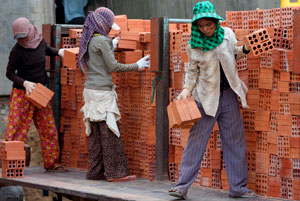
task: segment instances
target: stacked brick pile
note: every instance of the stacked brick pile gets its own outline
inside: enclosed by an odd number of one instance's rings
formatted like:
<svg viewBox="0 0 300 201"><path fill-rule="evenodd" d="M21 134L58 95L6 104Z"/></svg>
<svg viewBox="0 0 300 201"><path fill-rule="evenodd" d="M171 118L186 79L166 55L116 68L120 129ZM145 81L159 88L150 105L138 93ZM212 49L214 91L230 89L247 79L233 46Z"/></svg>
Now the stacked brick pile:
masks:
<svg viewBox="0 0 300 201"><path fill-rule="evenodd" d="M246 135L247 145L248 171L249 178L248 187L261 195L273 197L279 197L294 200L299 200L300 188L300 76L300 63L294 63L294 58L298 53L294 51L293 35L300 34L300 29L294 29L294 8L277 8L279 9L226 12L227 21L222 22L222 26L228 26L234 30L238 41L238 45L244 44L244 38L251 35L259 29L262 35L267 31L269 38L272 42L273 48L267 50L263 49L259 52L252 51L247 57L237 62L240 78L245 82L249 89L247 98L250 109L241 109ZM223 160L219 131L215 128L209 141L199 174L194 184L217 188L228 189L228 181L226 177L225 164ZM180 159L188 131L183 129L170 129L170 180L178 179ZM177 52L177 57L171 52L180 46L170 40L170 69L176 71L174 63L183 62L178 56L181 52ZM180 89L175 87L177 81L171 81L170 92L172 98L179 93ZM175 32L171 28L170 35ZM176 32L181 34L178 28Z"/></svg>
<svg viewBox="0 0 300 201"><path fill-rule="evenodd" d="M114 83L118 86L116 89L118 96L118 105L122 117L119 123L121 135L124 145L129 164L130 171L131 173L143 178L154 179L155 173L155 110L154 103L151 103L152 91L153 91L152 84L153 75L149 70L139 72L124 72L112 73ZM119 32L113 31L109 34L112 37L120 36L118 47L115 51L115 58L121 63L129 64L134 63L143 57L150 54L150 20L134 19L127 19L126 15L116 16L116 22L121 28Z"/></svg>
<svg viewBox="0 0 300 201"><path fill-rule="evenodd" d="M78 168L87 168L88 164L87 160L88 152L88 142L87 137L85 133L85 127L83 121L83 116L80 110L84 103L83 98L83 86L85 79L84 75L79 68L78 64L78 60L79 46L82 33L82 29L69 29L69 37L62 37L62 47L65 48L61 71L61 105L60 126L60 130L63 134L62 140L62 157L61 159L63 164L69 167Z"/></svg>
<svg viewBox="0 0 300 201"><path fill-rule="evenodd" d="M24 177L25 159L25 157L24 142L20 141L1 141L0 147L2 164L2 177L7 178L15 178Z"/></svg>
<svg viewBox="0 0 300 201"><path fill-rule="evenodd" d="M227 12L228 25L239 35L239 43L242 44L241 37L249 36L254 34L255 29L262 29L261 35L264 35L264 30L268 32L274 48L272 51L262 51L259 55L254 51L248 55L247 61L247 68L243 67L239 69L242 75L248 74L248 77L244 77L249 88L248 99L250 110L241 109L243 117L247 141L247 149L249 172L249 188L256 191L260 195L298 200L300 187L300 171L299 167L300 159L300 84L300 64L294 63L293 57L297 55L293 50L293 35L297 33L293 26L294 20L294 10L297 8L280 8L276 9L248 11L242 12ZM248 27L246 22L242 26L238 25L240 21L245 22L246 20L240 19L241 15L248 19ZM252 28L250 24L256 24Z"/></svg>

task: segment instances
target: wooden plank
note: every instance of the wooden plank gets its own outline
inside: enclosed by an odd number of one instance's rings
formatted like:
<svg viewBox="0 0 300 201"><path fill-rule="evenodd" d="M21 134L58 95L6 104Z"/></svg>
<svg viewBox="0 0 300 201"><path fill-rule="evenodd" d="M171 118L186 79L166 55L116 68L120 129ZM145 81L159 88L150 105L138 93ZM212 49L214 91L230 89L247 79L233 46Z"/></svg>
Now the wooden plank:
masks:
<svg viewBox="0 0 300 201"><path fill-rule="evenodd" d="M0 183L15 185L20 185L26 187L46 190L58 193L64 195L64 194L82 198L99 200L104 201L133 200L142 201L142 200L151 201L173 200L174 199L167 194L168 190L171 189L174 183L168 181L164 182L155 181L151 181L144 179L139 179L127 182L108 182L104 180L88 180L84 177L86 176L86 171L77 169L71 169L67 172L47 172L41 167L26 167L24 171L24 177L11 179L7 178L2 178L0 168ZM209 200L212 201L232 201L232 199L228 197L228 191L219 190L193 186L189 190L188 196L190 200L205 201ZM270 199L259 196L259 197L251 199L251 201L271 201L275 199Z"/></svg>

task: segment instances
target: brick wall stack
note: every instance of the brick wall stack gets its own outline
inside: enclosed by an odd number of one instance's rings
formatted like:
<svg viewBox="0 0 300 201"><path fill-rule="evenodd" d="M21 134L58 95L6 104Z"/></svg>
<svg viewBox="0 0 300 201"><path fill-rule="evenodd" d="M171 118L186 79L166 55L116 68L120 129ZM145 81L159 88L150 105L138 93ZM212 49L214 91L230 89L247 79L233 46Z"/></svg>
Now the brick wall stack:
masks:
<svg viewBox="0 0 300 201"><path fill-rule="evenodd" d="M247 68L244 68L239 71L240 75L249 75L244 77L249 88L248 99L250 110L241 109L245 126L247 142L247 151L249 171L249 187L261 195L273 197L279 197L294 200L299 200L299 190L300 170L298 166L300 159L300 112L299 108L300 104L300 74L295 73L294 69L300 68L299 64L294 64L293 59L296 54L293 50L293 17L295 8L277 8L279 9L260 10L240 12L227 12L228 25L237 33L240 33L239 43L243 44L241 38L249 34L254 33L258 29L266 29L270 36L274 47L272 51L264 52L256 56L255 52L250 53L247 58ZM240 14L246 18L239 19ZM248 28L245 22L248 17ZM249 24L257 24L253 27Z"/></svg>
<svg viewBox="0 0 300 201"><path fill-rule="evenodd" d="M127 72L122 72L112 73L114 83L118 86L116 89L118 96L118 105L122 117L119 123L121 135L124 145L129 164L131 174L136 174L138 177L145 178L152 180L155 176L155 102L151 103L153 89L152 85L153 75L148 68L146 71L138 72L139 71ZM121 63L129 64L134 63L143 57L150 54L150 20L134 19L127 19L126 15L116 16L116 22L121 28L120 32L112 31L108 34L112 37L120 36L118 47L115 51L115 58Z"/></svg>
<svg viewBox="0 0 300 201"><path fill-rule="evenodd" d="M300 183L300 84L299 63L295 64L293 58L300 54L293 51L293 36L300 34L299 30L295 30L293 25L294 13L295 8L278 8L278 9L226 12L226 22L221 22L222 26L229 26L235 32L239 45L244 45L244 38L258 30L265 29L268 33L273 45L273 50L262 51L257 54L252 52L243 59L236 62L240 77L249 88L247 98L250 109L241 109L246 134L248 167L249 182L247 187L264 196L277 197L293 200L299 200ZM217 188L228 189L228 181L226 177L225 164L223 160L221 144L218 128L216 126L209 141L199 174L193 184ZM170 145L169 170L170 180L176 181L178 179L180 158L185 144L183 143L188 135L188 130L181 129L170 129ZM183 33L178 27L176 30L170 29L170 68L173 75L178 63L184 61L179 59L179 55L184 55L179 50L176 39L181 40ZM181 89L181 75L171 76L170 97L174 99Z"/></svg>
<svg viewBox="0 0 300 201"><path fill-rule="evenodd" d="M7 178L17 178L24 177L25 159L25 157L24 142L20 141L1 141L0 146L2 165L2 177Z"/></svg>
<svg viewBox="0 0 300 201"><path fill-rule="evenodd" d="M82 33L82 29L69 29L69 36L66 37L62 37L62 48L66 48L64 52L64 57L62 62L61 75L61 103L60 126L60 132L63 133L62 142L62 155L61 160L63 164L69 167L76 168L81 168L86 169L88 166L88 142L87 137L85 133L85 126L83 122L83 116L80 110L84 103L83 98L83 85L86 78L79 68L78 64L78 60L79 46Z"/></svg>

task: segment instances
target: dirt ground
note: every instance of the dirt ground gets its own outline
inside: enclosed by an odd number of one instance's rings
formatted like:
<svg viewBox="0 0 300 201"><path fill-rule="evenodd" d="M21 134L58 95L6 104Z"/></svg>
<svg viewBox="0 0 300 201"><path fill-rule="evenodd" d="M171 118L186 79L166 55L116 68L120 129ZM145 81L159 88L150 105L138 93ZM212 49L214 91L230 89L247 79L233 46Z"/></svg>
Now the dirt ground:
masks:
<svg viewBox="0 0 300 201"><path fill-rule="evenodd" d="M32 124L29 130L26 143L31 146L31 157L30 166L43 166L42 153L41 149L39 136L36 129L34 125ZM55 198L56 194L52 192L49 192L49 196L43 196L42 191L43 190L23 187L24 191L25 199L27 201L52 201L54 196ZM4 139L5 133L4 129L0 134L0 139ZM64 201L69 201L69 199L63 198ZM6 118L2 118L2 120L5 119Z"/></svg>
<svg viewBox="0 0 300 201"><path fill-rule="evenodd" d="M31 157L30 166L43 166L42 153L40 143L40 139L36 129L34 125L32 124L29 130L26 143L32 148L31 151ZM29 188L22 188L24 189L25 199L27 201L50 201L54 200L51 198L56 197L56 194L51 192L49 192L49 196L43 196L42 191L42 190L35 189ZM67 200L69 199L65 199L63 200Z"/></svg>

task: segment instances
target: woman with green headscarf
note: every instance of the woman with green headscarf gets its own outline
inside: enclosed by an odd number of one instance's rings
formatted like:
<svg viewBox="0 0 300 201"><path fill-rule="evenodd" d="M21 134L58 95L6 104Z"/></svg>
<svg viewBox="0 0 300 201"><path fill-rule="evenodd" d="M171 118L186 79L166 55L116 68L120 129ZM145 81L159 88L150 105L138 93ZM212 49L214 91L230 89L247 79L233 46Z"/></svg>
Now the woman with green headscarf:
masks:
<svg viewBox="0 0 300 201"><path fill-rule="evenodd" d="M224 20L216 12L212 3L208 1L201 1L196 4L193 9L193 13L191 39L187 48L189 60L189 65L185 73L185 80L183 88L177 99L183 99L192 95L195 100L203 117L191 127L189 138L182 157L179 180L177 185L169 191L169 195L181 198L186 200L188 190L197 176L206 147L214 126L217 121L218 123L222 144L223 155L226 165L226 170L229 183L229 197L256 197L255 193L247 188L248 175L248 171L246 155L246 147L244 127L239 108L238 97L240 98L242 107L248 108L246 96L248 90L245 84L238 76L238 71L236 65L236 60L245 56L249 51L246 46L237 46L237 41L233 31L229 28L220 26L219 20Z"/></svg>

